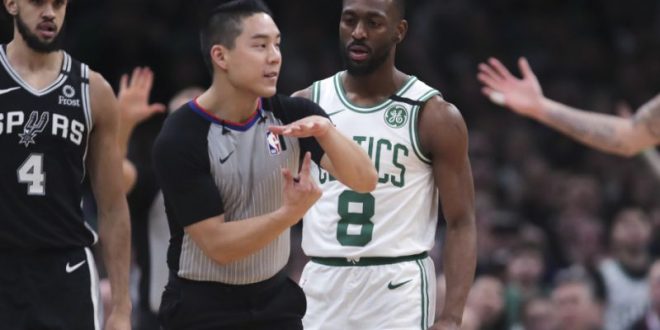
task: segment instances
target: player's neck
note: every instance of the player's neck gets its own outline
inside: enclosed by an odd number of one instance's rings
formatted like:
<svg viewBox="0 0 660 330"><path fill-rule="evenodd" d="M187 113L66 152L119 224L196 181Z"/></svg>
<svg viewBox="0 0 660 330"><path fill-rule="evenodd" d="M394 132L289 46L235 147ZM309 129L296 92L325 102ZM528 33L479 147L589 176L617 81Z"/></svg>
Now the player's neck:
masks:
<svg viewBox="0 0 660 330"><path fill-rule="evenodd" d="M215 80L211 87L199 96L197 100L201 106L221 119L238 123L241 123L249 119L254 113L258 105L259 97L250 93L246 93L233 88L231 85L216 81Z"/></svg>
<svg viewBox="0 0 660 330"><path fill-rule="evenodd" d="M343 76L343 85L346 92L351 100L358 104L365 105L369 105L369 103L378 103L396 93L407 80L408 76L395 68L393 64L389 64L386 62L378 69L372 73L367 75L352 75L347 72Z"/></svg>
<svg viewBox="0 0 660 330"><path fill-rule="evenodd" d="M63 55L61 51L57 51L46 53L37 52L29 47L25 41L19 36L15 36L13 40L7 45L7 56L12 67L20 71L35 72L40 72L44 70L60 70Z"/></svg>

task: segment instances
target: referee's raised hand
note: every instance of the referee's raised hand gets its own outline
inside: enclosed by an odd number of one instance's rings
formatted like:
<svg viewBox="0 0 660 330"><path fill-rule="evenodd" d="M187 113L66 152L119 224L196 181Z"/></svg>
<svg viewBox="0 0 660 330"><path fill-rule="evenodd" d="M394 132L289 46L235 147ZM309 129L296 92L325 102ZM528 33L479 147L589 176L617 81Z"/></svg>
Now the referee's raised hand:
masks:
<svg viewBox="0 0 660 330"><path fill-rule="evenodd" d="M322 193L320 189L313 180L310 173L311 169L311 152L306 152L301 169L297 177L294 178L288 169L282 169L282 174L284 179L283 196L283 202L282 209L296 221L302 218L309 208L321 197Z"/></svg>

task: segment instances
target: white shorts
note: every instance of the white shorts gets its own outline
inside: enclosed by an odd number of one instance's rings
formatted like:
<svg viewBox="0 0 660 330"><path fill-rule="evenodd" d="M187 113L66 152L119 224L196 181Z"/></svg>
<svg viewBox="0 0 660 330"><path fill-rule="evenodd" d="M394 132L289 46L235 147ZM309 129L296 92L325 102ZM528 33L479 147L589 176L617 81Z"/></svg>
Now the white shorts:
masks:
<svg viewBox="0 0 660 330"><path fill-rule="evenodd" d="M307 311L303 320L305 330L329 329L358 330L428 329L433 323L435 312L436 290L434 262L425 254L412 260L386 264L386 260L395 258L364 258L353 265L338 258L314 258L305 266L299 283L307 297ZM347 264L342 266L334 265L342 263Z"/></svg>

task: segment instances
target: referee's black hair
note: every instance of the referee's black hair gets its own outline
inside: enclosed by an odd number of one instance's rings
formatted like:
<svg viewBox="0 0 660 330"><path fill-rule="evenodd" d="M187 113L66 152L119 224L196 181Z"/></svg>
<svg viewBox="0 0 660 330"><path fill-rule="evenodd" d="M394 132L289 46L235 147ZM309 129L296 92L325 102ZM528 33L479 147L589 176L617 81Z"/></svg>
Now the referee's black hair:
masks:
<svg viewBox="0 0 660 330"><path fill-rule="evenodd" d="M235 46L235 39L242 33L242 19L258 13L265 13L272 17L272 13L266 4L261 0L233 0L224 3L213 8L207 16L203 19L203 23L200 30L200 38L202 55L209 72L213 73L213 68L210 53L211 48L215 45L219 44L231 49Z"/></svg>

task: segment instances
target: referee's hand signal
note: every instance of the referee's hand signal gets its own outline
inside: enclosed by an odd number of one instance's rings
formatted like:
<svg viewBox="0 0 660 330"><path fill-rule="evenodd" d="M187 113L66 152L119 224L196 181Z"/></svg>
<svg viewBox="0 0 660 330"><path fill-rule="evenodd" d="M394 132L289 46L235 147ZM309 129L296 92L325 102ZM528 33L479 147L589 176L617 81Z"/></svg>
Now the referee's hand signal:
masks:
<svg viewBox="0 0 660 330"><path fill-rule="evenodd" d="M306 152L301 169L297 177L294 178L288 169L282 169L282 174L284 179L283 198L283 210L297 222L307 211L321 196L322 192L311 177L311 152Z"/></svg>
<svg viewBox="0 0 660 330"><path fill-rule="evenodd" d="M313 115L301 119L287 125L274 125L269 127L269 130L275 134L300 138L313 137L321 137L327 134L329 130L334 126L329 119L318 115Z"/></svg>

